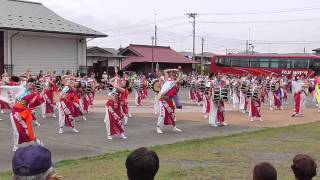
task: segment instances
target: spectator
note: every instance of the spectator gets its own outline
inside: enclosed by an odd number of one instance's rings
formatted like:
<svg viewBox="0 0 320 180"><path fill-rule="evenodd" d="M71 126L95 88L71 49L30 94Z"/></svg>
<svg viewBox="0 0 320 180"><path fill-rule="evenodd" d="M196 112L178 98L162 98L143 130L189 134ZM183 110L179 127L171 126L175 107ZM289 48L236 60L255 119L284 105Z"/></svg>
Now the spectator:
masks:
<svg viewBox="0 0 320 180"><path fill-rule="evenodd" d="M159 168L159 159L157 155L154 151L149 151L148 149L144 148L140 148L135 150L127 157L126 164L128 179L131 180L153 180Z"/></svg>
<svg viewBox="0 0 320 180"><path fill-rule="evenodd" d="M61 180L62 178L56 175L52 166L51 153L49 150L44 147L37 145L29 145L29 146L22 148L20 148L16 151L12 160L12 166L14 175L13 176L13 180Z"/></svg>
<svg viewBox="0 0 320 180"><path fill-rule="evenodd" d="M313 159L310 156L302 154L299 154L294 157L292 166L291 167L292 170L295 176L296 180L312 180L313 177L316 176L317 172L316 173L317 165Z"/></svg>
<svg viewBox="0 0 320 180"><path fill-rule="evenodd" d="M277 173L276 169L269 163L267 162L263 162L258 164L254 167L253 174L253 180L277 180Z"/></svg>

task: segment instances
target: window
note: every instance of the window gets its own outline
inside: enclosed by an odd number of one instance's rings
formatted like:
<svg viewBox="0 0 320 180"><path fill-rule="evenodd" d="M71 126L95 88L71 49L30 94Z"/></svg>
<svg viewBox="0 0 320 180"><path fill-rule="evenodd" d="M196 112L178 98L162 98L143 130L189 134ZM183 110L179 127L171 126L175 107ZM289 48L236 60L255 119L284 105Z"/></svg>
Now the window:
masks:
<svg viewBox="0 0 320 180"><path fill-rule="evenodd" d="M292 67L291 63L292 65L292 60L290 59L280 59L279 62L279 68L288 69L288 68L292 68Z"/></svg>
<svg viewBox="0 0 320 180"><path fill-rule="evenodd" d="M259 60L261 69L262 68L269 68L269 62L270 60L266 58L262 58L260 59Z"/></svg>
<svg viewBox="0 0 320 180"><path fill-rule="evenodd" d="M293 59L293 67L296 69L301 69L299 68L304 69L305 69L309 67L309 59Z"/></svg>
<svg viewBox="0 0 320 180"><path fill-rule="evenodd" d="M270 59L270 68L279 68L279 61L281 60L277 59Z"/></svg>
<svg viewBox="0 0 320 180"><path fill-rule="evenodd" d="M229 57L225 58L225 62L224 65L228 67L232 66L231 65L231 58L227 58Z"/></svg>
<svg viewBox="0 0 320 180"><path fill-rule="evenodd" d="M249 59L242 58L244 59L240 58L232 58L232 66L235 67L249 67Z"/></svg>
<svg viewBox="0 0 320 180"><path fill-rule="evenodd" d="M216 62L217 66L221 66L219 67L224 66L224 58L220 57L217 59L217 64Z"/></svg>
<svg viewBox="0 0 320 180"><path fill-rule="evenodd" d="M312 59L310 63L310 68L314 70L320 70L320 59Z"/></svg>
<svg viewBox="0 0 320 180"><path fill-rule="evenodd" d="M259 68L260 67L260 63L259 59L250 59L250 67L253 68Z"/></svg>

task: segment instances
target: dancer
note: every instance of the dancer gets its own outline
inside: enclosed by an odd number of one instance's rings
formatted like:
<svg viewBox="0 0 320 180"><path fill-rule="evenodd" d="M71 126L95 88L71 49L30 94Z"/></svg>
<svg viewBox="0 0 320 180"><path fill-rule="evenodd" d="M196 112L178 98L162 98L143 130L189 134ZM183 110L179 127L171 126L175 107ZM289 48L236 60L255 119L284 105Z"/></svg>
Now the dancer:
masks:
<svg viewBox="0 0 320 180"><path fill-rule="evenodd" d="M252 90L252 96L250 101L251 105L250 112L250 121L252 122L256 120L262 121L261 110L260 111L261 105L261 101L262 87L257 83L259 82L255 82L253 85Z"/></svg>
<svg viewBox="0 0 320 180"><path fill-rule="evenodd" d="M166 80L161 89L158 96L160 109L156 130L158 134L162 134L163 133L162 129L161 129L163 125L172 125L173 127L173 131L175 131L180 132L181 130L176 127L176 122L175 124L176 118L175 113L175 109L173 101L173 97L177 95L178 91L178 85L176 85L180 82L181 78L181 73L179 70L175 69L166 69L165 72ZM177 73L178 77L176 78Z"/></svg>
<svg viewBox="0 0 320 180"><path fill-rule="evenodd" d="M212 81L210 91L210 96L212 100L210 113L209 116L209 124L214 127L223 126L227 126L227 124L225 121L225 112L224 103L222 99L221 98L223 97L219 97L219 100L214 101L214 95L215 89L218 89L219 87L219 92L221 92L221 89L224 88L225 84L225 82L221 75L217 75L217 77ZM213 74L211 74L209 79L213 79ZM221 96L221 94L218 95Z"/></svg>
<svg viewBox="0 0 320 180"><path fill-rule="evenodd" d="M41 99L35 91L34 92L35 86L35 79L29 78L26 82L26 86L1 86L2 91L4 90L9 93L6 95L1 95L1 97L6 97L2 100L10 104L13 103L12 111L10 115L10 118L13 130L13 146L12 150L15 151L18 149L18 145L27 142L35 142L36 144L43 145L43 144L36 135L33 126L33 118L32 109L33 109L41 104L40 99Z"/></svg>
<svg viewBox="0 0 320 180"><path fill-rule="evenodd" d="M54 110L54 108L56 105L55 101L54 100L54 92L53 84L50 82L46 82L45 84L45 88L43 90L41 94L43 98L44 102L41 106L42 113L42 117L45 119L46 117L50 116L54 118L56 117Z"/></svg>
<svg viewBox="0 0 320 180"><path fill-rule="evenodd" d="M60 96L59 109L59 129L58 133L61 134L63 133L63 127L70 127L74 133L78 133L79 132L75 127L75 114L74 101L77 101L77 98L75 92L74 85L74 81L71 79L69 78L72 76L65 78L65 85L61 92Z"/></svg>
<svg viewBox="0 0 320 180"><path fill-rule="evenodd" d="M129 83L125 81L123 81L123 73L120 69L120 71L116 72L116 77L112 78L109 83L111 84L113 88L111 92L108 95L106 105L106 112L104 120L105 126L106 126L107 136L108 139L111 140L113 139L113 136L118 135L123 139L128 139L125 135L125 130L123 125L122 122L124 118L123 114L121 112L121 102L122 96L125 91L125 87L129 87Z"/></svg>

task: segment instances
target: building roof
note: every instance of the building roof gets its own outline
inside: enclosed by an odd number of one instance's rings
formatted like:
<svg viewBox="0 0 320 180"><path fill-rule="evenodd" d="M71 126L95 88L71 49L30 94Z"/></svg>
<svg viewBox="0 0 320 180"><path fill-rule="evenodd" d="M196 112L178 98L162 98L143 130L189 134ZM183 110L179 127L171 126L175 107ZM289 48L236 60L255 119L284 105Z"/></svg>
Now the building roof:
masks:
<svg viewBox="0 0 320 180"><path fill-rule="evenodd" d="M63 18L44 6L40 3L16 0L0 0L0 29L26 31L41 32L63 34L68 34L85 36L90 37L106 37L107 35L102 33L70 21Z"/></svg>
<svg viewBox="0 0 320 180"><path fill-rule="evenodd" d="M182 52L178 52L183 55L184 55L184 56L189 58L192 59L193 53L188 51L180 51ZM204 52L203 55L204 57L211 58L214 54L210 52ZM199 54L195 54L196 58L199 57L203 56L202 55L202 53L197 53Z"/></svg>
<svg viewBox="0 0 320 180"><path fill-rule="evenodd" d="M183 64L187 63L190 64L194 63L198 63L198 62L191 60L185 57L181 54L175 51L169 47L163 46L156 46L144 45L130 44L127 48L123 49L118 53L125 56L127 56L123 63L123 68L134 62L152 62L152 47L153 49L153 60L156 64L156 62L163 63L179 63Z"/></svg>
<svg viewBox="0 0 320 180"><path fill-rule="evenodd" d="M87 56L90 57L112 57L119 58L123 58L126 57L118 54L118 52L120 51L112 48L104 48L95 46L91 46L87 48Z"/></svg>
<svg viewBox="0 0 320 180"><path fill-rule="evenodd" d="M320 50L320 48L315 48L317 49L313 49L312 51L319 52Z"/></svg>

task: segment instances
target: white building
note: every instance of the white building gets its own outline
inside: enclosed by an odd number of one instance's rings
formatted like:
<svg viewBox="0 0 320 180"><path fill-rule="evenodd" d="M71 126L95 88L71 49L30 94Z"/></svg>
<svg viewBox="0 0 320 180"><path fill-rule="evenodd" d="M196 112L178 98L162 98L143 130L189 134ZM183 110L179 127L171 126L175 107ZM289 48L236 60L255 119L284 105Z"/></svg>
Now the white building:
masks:
<svg viewBox="0 0 320 180"><path fill-rule="evenodd" d="M93 38L106 37L107 35L64 19L40 3L15 0L0 0L0 73L2 73L5 68L9 73L18 74L24 72L27 68L32 70L35 74L41 70L45 71L52 70L59 72L63 70L78 70L85 72L87 68L86 58L87 40L89 38Z"/></svg>

